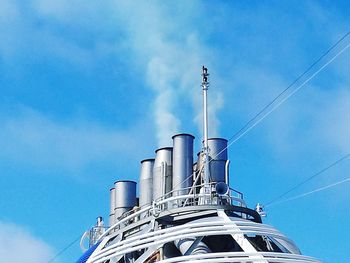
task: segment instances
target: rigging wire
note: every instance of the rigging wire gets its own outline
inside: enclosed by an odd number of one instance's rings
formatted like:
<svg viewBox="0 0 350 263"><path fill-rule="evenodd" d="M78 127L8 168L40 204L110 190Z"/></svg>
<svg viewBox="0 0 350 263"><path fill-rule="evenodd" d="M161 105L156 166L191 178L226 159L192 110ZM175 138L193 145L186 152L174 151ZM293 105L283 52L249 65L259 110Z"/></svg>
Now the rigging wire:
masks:
<svg viewBox="0 0 350 263"><path fill-rule="evenodd" d="M50 259L47 263L49 263L53 262L65 252L79 240L80 240L81 236L80 234L79 236L70 243L65 247L62 249Z"/></svg>
<svg viewBox="0 0 350 263"><path fill-rule="evenodd" d="M293 91L285 97L279 102L270 110L261 117L262 118L256 119L266 110L270 107L283 95L301 79L316 65L325 57L336 47L348 36L350 35L350 30L344 36L340 38L337 42L326 51L299 76L286 88L274 98L271 102L266 105L252 118L237 132L228 140L229 142L227 146L218 153L209 162L209 163L227 149L234 143L244 136L247 133L263 120L276 109L288 99L292 96L303 87L310 81L319 73L326 67L331 63L340 55L344 52L350 47L350 43L347 45L337 53L328 61L320 68L315 72ZM344 180L315 190L280 202L278 203L294 200L316 192L321 191L345 182L350 180L350 177ZM52 262L67 250L81 238L79 236L64 248L56 254L53 258L48 261L48 263ZM190 179L193 174L188 175L183 182L179 183L179 185ZM315 174L314 176L308 180L310 180L316 176ZM264 207L271 206L272 202L270 205L267 205ZM249 126L252 122L253 124ZM346 158L350 156L348 155Z"/></svg>
<svg viewBox="0 0 350 263"><path fill-rule="evenodd" d="M209 163L241 138L262 121L270 114L280 106L288 99L292 96L309 82L319 73L336 59L340 55L344 52L350 47L350 43L347 45L337 53L321 67L308 78L294 90L280 101L271 109L263 115L264 111L269 108L291 88L308 73L313 68L342 42L350 35L350 30L340 38L329 48L316 60L301 74L289 85L281 92L270 102L266 105L252 118L239 130L228 140L228 145L220 151L210 160L209 159ZM194 174L190 174L180 183L177 186L181 185L189 179ZM262 115L258 120L257 118Z"/></svg>
<svg viewBox="0 0 350 263"><path fill-rule="evenodd" d="M285 192L275 198L266 204L265 207L267 207L275 203L283 197L311 180L320 175L324 173L344 160L350 157L350 154L346 154L331 164L324 168L318 172L309 177L303 181L294 186Z"/></svg>
<svg viewBox="0 0 350 263"><path fill-rule="evenodd" d="M296 200L312 194L318 192L331 188L344 183L350 181L350 177L348 177L340 181L324 186L308 192L292 197L285 200L280 201L273 204L267 205L264 207L270 207L275 205L284 203L290 201Z"/></svg>
<svg viewBox="0 0 350 263"><path fill-rule="evenodd" d="M271 102L266 105L252 118L237 132L228 140L230 141L235 137L241 132L248 127L250 123L251 123L268 108L275 102L285 93L293 86L303 77L317 64L325 57L337 46L349 35L350 35L350 31L349 31L342 37L325 52L315 61L300 75L288 86L274 98Z"/></svg>
<svg viewBox="0 0 350 263"><path fill-rule="evenodd" d="M270 102L266 105L252 118L237 132L228 140L229 142L226 148L222 149L215 157L219 155L228 148L234 143L236 142L267 117L269 115L286 101L309 82L319 73L330 64L339 56L343 53L350 47L350 43L348 44L338 52L322 66L303 82L292 91L286 97L282 97L282 96L313 68L317 64L333 50L346 38L350 35L350 31L349 31L344 35L334 44L326 51L313 63L298 77L286 88L281 92ZM267 113L263 114L263 113L272 106L273 106ZM278 102L277 102L280 97L283 98Z"/></svg>

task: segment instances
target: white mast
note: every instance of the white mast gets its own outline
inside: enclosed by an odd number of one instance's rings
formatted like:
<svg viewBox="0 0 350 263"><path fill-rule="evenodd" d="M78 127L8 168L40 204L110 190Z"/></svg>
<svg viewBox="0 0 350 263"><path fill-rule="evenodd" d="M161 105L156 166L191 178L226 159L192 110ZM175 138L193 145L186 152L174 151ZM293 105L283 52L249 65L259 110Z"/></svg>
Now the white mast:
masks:
<svg viewBox="0 0 350 263"><path fill-rule="evenodd" d="M204 177L203 175L204 187L205 193L208 194L210 193L210 187L209 185L210 181L209 160L208 136L208 117L207 96L207 91L209 86L208 77L209 76L207 68L203 66L202 69L202 79L203 101L203 148L204 170Z"/></svg>

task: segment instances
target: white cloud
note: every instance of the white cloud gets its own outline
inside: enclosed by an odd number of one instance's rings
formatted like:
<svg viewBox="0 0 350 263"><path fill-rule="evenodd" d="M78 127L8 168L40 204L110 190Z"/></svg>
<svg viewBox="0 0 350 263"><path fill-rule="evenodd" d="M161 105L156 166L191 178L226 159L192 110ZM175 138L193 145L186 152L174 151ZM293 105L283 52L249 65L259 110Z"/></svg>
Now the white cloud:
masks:
<svg viewBox="0 0 350 263"><path fill-rule="evenodd" d="M198 131L202 131L202 103L200 89L200 69L203 64L207 65L209 69L217 78L212 83L214 89L209 91L209 108L210 136L220 136L220 122L218 118L218 113L225 101L231 101L225 110L230 112L229 106L241 114L240 118L250 117L260 105L264 104L264 98L271 98L282 88L286 86L287 81L265 69L247 69L245 63L240 63L240 69L229 76L231 81L220 80L213 61L225 60L222 52L219 57L214 57L215 49L209 49L201 37L200 27L191 21L196 19L192 12L202 9L200 2L174 4L170 6L155 2L108 1L103 5L95 2L87 3L80 1L59 1L48 1L38 0L32 1L30 5L33 9L35 15L46 23L44 27L34 27L34 24L13 1L2 1L1 15L5 15L6 27L2 28L8 37L0 43L3 53L12 53L7 50L17 51L20 43L37 48L40 52L66 59L80 66L92 64L93 58L115 53L122 47L128 47L129 64L138 68L144 68L144 73L141 77L146 79L151 91L155 94L153 106L154 123L157 128L157 137L159 146L169 145L171 141L171 135L182 130L184 118L176 111L184 104L191 103L193 111L188 114L197 123ZM100 32L107 28L115 28L107 32L111 34L118 34L122 33L123 37L122 44L115 40L109 41L101 40L89 48L83 47L71 39L61 35L54 30L55 26L63 26L74 32L81 30L86 33ZM295 117L291 110L283 106L286 116L280 119L276 125L279 143L273 143L281 149L289 145L283 144L295 130L290 119ZM323 14L321 6L314 7L313 15L317 21L329 20L330 13ZM234 93L237 89L229 90L233 77L237 82L233 85L247 90L240 94ZM266 43L263 33L255 39L254 43ZM270 50L261 61L270 61L273 52ZM26 41L15 40L15 36L22 36L21 32L25 32ZM236 20L241 23L247 18L234 15ZM225 97L217 83L224 83ZM8 25L12 25L14 30L4 30ZM295 57L301 58L299 52L295 49ZM301 33L294 38L300 39ZM286 127L282 131L279 127ZM85 138L89 135L79 136ZM219 17L216 22L220 23ZM275 133L271 132L273 138ZM13 31L17 34L10 34Z"/></svg>
<svg viewBox="0 0 350 263"><path fill-rule="evenodd" d="M0 58L8 64L12 65L20 66L24 61L38 63L49 59L53 64L58 59L67 63L80 69L89 69L95 66L95 59L102 55L106 56L117 52L117 48L102 37L100 38L94 38L94 34L102 34L106 25L102 23L96 23L97 20L104 21L103 15L95 10L101 5L93 4L86 4L82 2L80 6L69 1L40 1L32 0L23 4L18 1L4 0L0 2L0 29L2 33L0 44ZM85 44L81 39L82 36L91 39L93 43Z"/></svg>
<svg viewBox="0 0 350 263"><path fill-rule="evenodd" d="M61 168L73 172L78 172L92 163L115 160L118 156L122 156L119 158L135 158L135 154L140 154L142 146L138 143L141 139L136 134L140 131L137 123L129 129L124 129L121 131L92 123L82 122L77 119L67 122L54 121L38 112L28 109L21 109L16 117L1 117L0 132L0 147L2 150L0 154L2 160L13 161L17 164L23 164L41 168ZM147 124L142 128L145 136L147 133ZM139 152L134 151L139 148Z"/></svg>
<svg viewBox="0 0 350 263"><path fill-rule="evenodd" d="M54 256L53 250L50 246L21 227L14 224L2 222L0 220L0 254L1 262L15 262L38 263L46 263Z"/></svg>
<svg viewBox="0 0 350 263"><path fill-rule="evenodd" d="M203 64L209 67L209 71L215 71L212 65L214 49L209 50L199 36L202 34L195 25L190 23L193 18L193 13L200 8L198 2L175 4L170 6L155 2L108 1L102 5L99 3L79 1L54 1L32 0L27 7L32 12L25 12L16 4L7 1L2 5L16 13L16 19L7 23L2 30L5 34L7 41L3 41L1 55L10 62L15 55L29 53L36 59L59 58L83 69L93 67L97 58L103 57L114 56L116 60L122 59L126 54L121 55L127 49L129 62L131 67L143 68L145 73L142 77L147 81L151 91L155 93L153 107L154 123L157 129L158 146L163 146L171 143L171 136L182 129L183 116L179 116L176 110L179 106L176 101L181 101L181 106L185 103L190 103L194 111L187 114L200 120L201 109L200 90L200 71ZM224 101L219 89L210 106L209 113L213 136L218 134L219 124L217 113ZM79 36L95 39L94 34L100 36L88 44L81 44ZM199 120L198 127L201 132L201 125Z"/></svg>

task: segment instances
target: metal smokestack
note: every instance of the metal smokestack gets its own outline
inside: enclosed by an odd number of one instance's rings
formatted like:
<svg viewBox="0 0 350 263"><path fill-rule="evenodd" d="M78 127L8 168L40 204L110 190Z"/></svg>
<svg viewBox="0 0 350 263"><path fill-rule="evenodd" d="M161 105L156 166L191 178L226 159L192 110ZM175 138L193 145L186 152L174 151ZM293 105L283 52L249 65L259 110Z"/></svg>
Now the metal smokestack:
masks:
<svg viewBox="0 0 350 263"><path fill-rule="evenodd" d="M224 182L229 183L225 181L226 169L227 171L226 163L228 158L227 149L227 140L223 138L210 138L209 140L208 138L209 155L210 161L209 165L210 167L210 171L211 181L216 182Z"/></svg>
<svg viewBox="0 0 350 263"><path fill-rule="evenodd" d="M120 181L115 182L115 197L116 195L115 217L116 219L122 216L123 213L128 211L132 209L133 207L137 205L136 192L136 181L122 180Z"/></svg>
<svg viewBox="0 0 350 263"><path fill-rule="evenodd" d="M173 176L172 180L173 190L173 196L180 195L185 195L189 193L189 189L185 190L177 191L184 188L191 188L193 181L192 173L193 175L193 142L195 137L189 134L179 134L172 137L173 141Z"/></svg>
<svg viewBox="0 0 350 263"><path fill-rule="evenodd" d="M156 156L154 164L153 173L153 201L161 197L172 190L172 156L173 148L171 147L159 148L161 149L156 150Z"/></svg>
<svg viewBox="0 0 350 263"><path fill-rule="evenodd" d="M116 200L115 188L111 188L110 191L110 208L109 221L109 225L111 226L115 224L116 222L115 216Z"/></svg>
<svg viewBox="0 0 350 263"><path fill-rule="evenodd" d="M149 204L151 204L153 200L153 171L155 159L146 159L141 161L141 169L139 183L139 206L143 206Z"/></svg>

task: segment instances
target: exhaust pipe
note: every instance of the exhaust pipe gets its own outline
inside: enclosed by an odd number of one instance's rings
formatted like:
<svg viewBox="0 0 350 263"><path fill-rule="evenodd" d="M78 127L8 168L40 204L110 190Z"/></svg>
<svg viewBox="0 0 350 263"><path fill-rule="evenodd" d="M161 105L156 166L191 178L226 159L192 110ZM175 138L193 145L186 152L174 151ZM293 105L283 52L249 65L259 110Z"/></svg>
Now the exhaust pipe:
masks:
<svg viewBox="0 0 350 263"><path fill-rule="evenodd" d="M140 207L147 205L152 203L153 199L153 173L154 163L155 159L146 159L141 161L141 169L139 183L139 203Z"/></svg>
<svg viewBox="0 0 350 263"><path fill-rule="evenodd" d="M116 199L115 188L111 188L110 191L110 207L109 222L110 227L116 223L115 213L116 203Z"/></svg>
<svg viewBox="0 0 350 263"><path fill-rule="evenodd" d="M114 212L115 214L115 218L117 219L121 217L125 212L129 211L134 208L133 207L137 205L136 192L136 181L123 180L115 182L115 187L116 203Z"/></svg>
<svg viewBox="0 0 350 263"><path fill-rule="evenodd" d="M192 176L193 172L193 142L195 137L189 134L178 134L172 137L173 141L173 175L172 179L173 191L173 196L184 195L188 194L190 190L189 188L192 186L193 180Z"/></svg>
<svg viewBox="0 0 350 263"><path fill-rule="evenodd" d="M173 148L171 147L160 148L160 149L156 150L156 156L154 164L153 173L153 200L157 200L172 190L172 158Z"/></svg>
<svg viewBox="0 0 350 263"><path fill-rule="evenodd" d="M226 168L228 156L227 151L227 140L222 138L211 138L209 139L208 140L209 154L210 164L209 162L211 180L214 182L225 182L226 184L226 171L228 168L227 166Z"/></svg>

